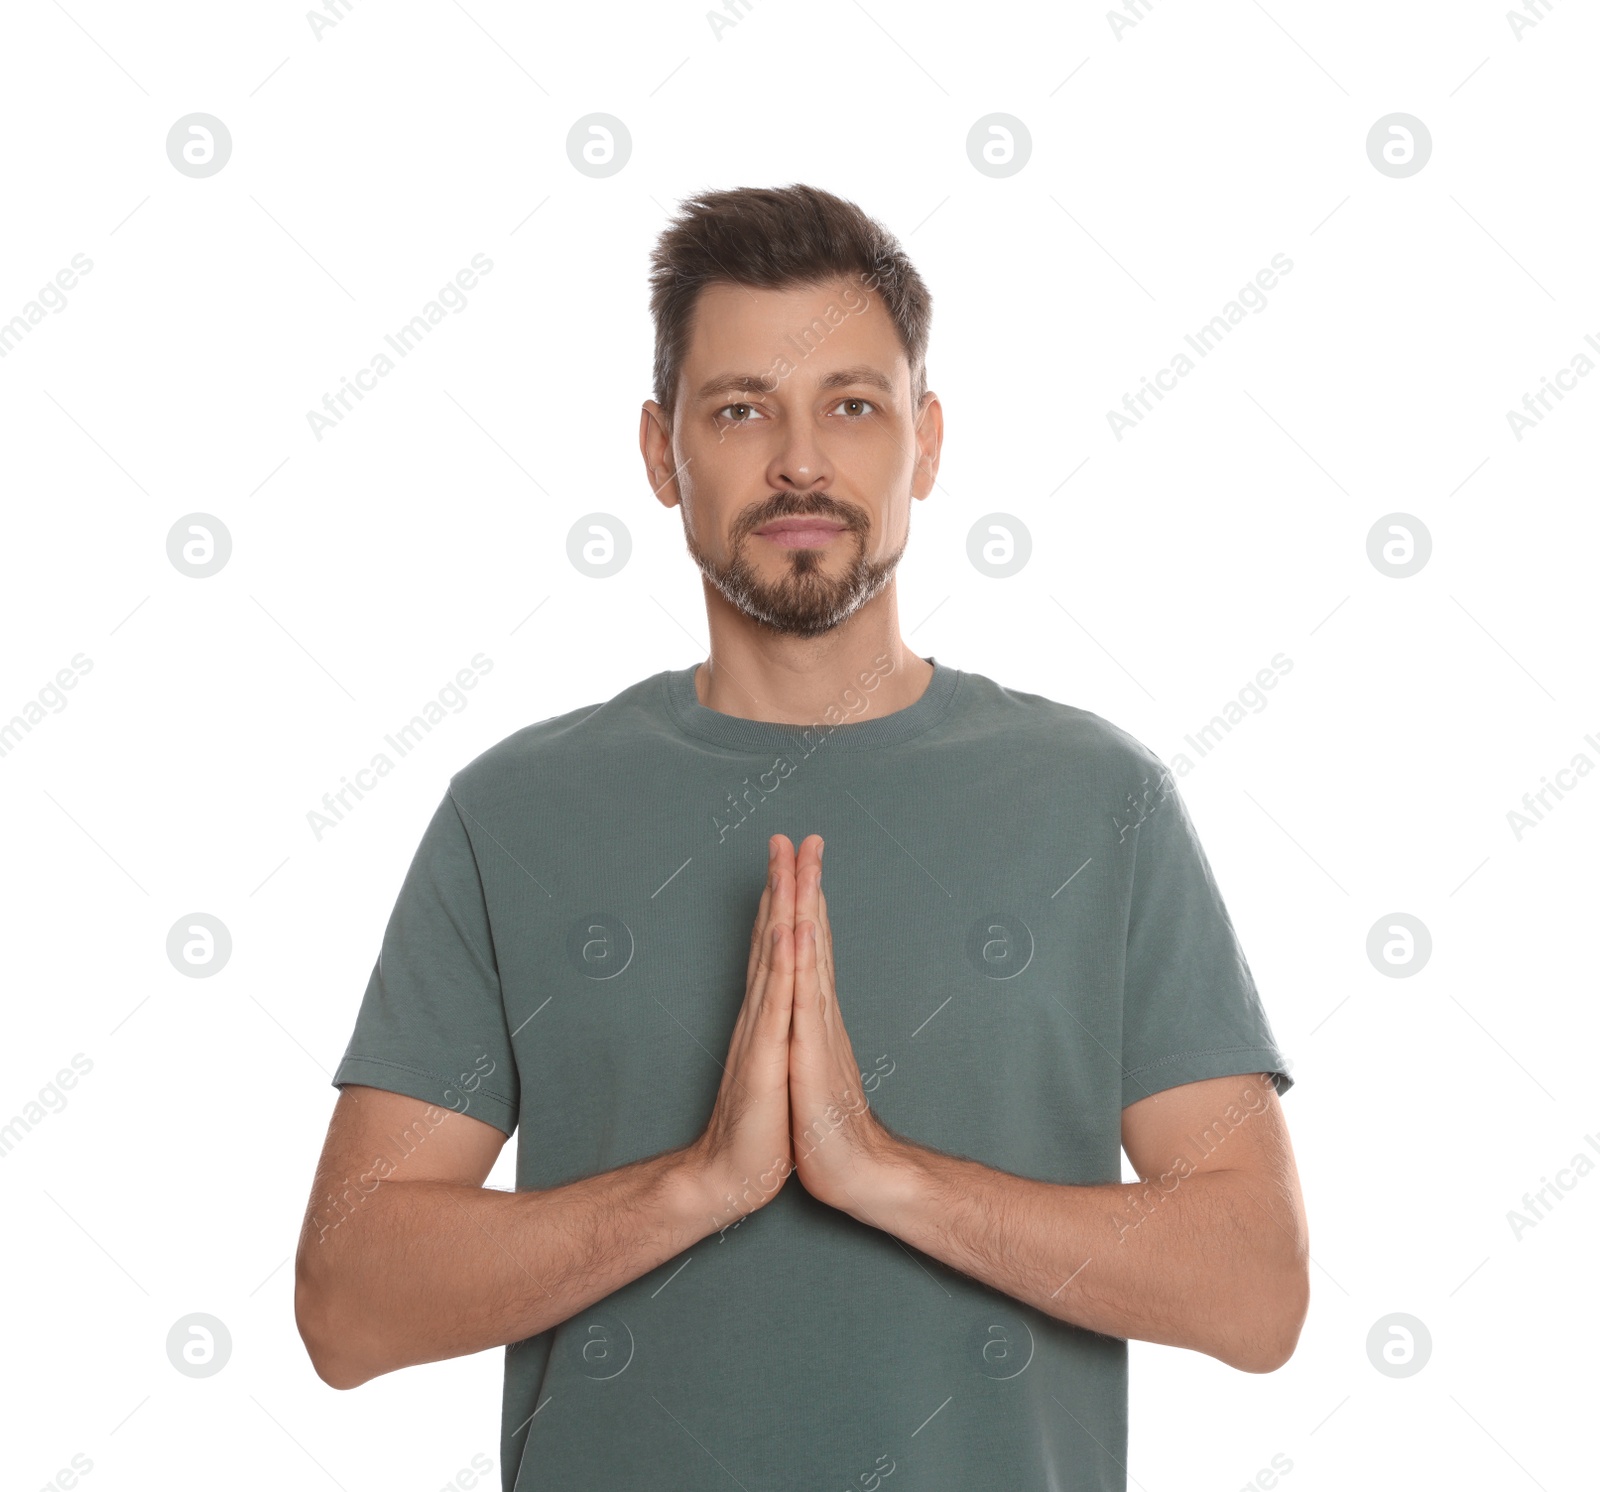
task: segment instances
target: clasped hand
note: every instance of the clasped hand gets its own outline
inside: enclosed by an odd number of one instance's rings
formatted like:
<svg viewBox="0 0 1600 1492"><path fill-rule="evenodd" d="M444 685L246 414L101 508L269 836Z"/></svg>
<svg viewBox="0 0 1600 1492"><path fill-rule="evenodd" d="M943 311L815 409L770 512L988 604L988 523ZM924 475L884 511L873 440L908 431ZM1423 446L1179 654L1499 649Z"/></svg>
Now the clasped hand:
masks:
<svg viewBox="0 0 1600 1492"><path fill-rule="evenodd" d="M692 1149L715 1193L721 1216L739 1218L769 1202L792 1172L810 1195L829 1205L849 1212L870 1202L877 1179L891 1160L895 1139L869 1110L859 1067L838 1004L831 931L821 881L823 841L817 834L804 839L797 855L788 837L777 833L769 839L768 873L751 936L745 998L736 1023L716 1103L706 1131Z"/></svg>

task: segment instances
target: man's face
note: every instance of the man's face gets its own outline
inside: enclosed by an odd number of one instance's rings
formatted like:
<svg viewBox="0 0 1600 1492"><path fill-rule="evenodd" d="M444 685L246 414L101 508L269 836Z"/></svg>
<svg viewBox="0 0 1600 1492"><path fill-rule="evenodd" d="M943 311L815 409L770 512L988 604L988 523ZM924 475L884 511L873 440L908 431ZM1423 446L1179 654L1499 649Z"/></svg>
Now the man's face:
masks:
<svg viewBox="0 0 1600 1492"><path fill-rule="evenodd" d="M667 507L681 501L687 547L709 582L737 609L780 634L811 638L830 631L879 593L891 578L908 538L910 500L928 495L936 472L941 424L936 399L926 395L920 421L911 404L910 366L880 298L856 280L842 279L822 286L764 290L715 283L702 291L695 308L688 351L680 373L669 448L649 414L661 408L650 400L641 428L647 463L661 467L658 495Z"/></svg>

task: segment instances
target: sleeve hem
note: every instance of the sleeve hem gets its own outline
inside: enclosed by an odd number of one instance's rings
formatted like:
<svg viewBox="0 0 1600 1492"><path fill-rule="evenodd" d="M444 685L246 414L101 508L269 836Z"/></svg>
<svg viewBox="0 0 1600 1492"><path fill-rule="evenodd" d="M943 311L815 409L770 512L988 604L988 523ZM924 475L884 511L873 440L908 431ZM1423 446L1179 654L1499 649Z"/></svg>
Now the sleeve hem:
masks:
<svg viewBox="0 0 1600 1492"><path fill-rule="evenodd" d="M1126 1107L1156 1092L1188 1083L1255 1072L1270 1074L1279 1097L1288 1092L1295 1082L1288 1070L1290 1064L1275 1047L1247 1045L1215 1048L1177 1053L1124 1072L1122 1106Z"/></svg>
<svg viewBox="0 0 1600 1492"><path fill-rule="evenodd" d="M355 1084L377 1088L415 1098L449 1112L463 1113L491 1124L509 1137L515 1132L517 1121L516 1106L508 1099L481 1087L472 1094L465 1109L444 1101L444 1092L453 1085L448 1081L419 1067L370 1057L347 1055L341 1061L332 1079L333 1086Z"/></svg>

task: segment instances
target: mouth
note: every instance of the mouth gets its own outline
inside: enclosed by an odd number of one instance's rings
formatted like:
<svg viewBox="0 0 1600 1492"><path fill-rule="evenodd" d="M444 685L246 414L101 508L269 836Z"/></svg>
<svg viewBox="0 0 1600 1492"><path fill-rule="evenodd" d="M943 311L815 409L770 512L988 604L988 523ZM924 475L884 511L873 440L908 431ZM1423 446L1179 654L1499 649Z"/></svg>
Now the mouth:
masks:
<svg viewBox="0 0 1600 1492"><path fill-rule="evenodd" d="M781 548L806 548L825 547L833 538L846 531L843 524L816 517L798 517L774 521L757 530L756 534Z"/></svg>

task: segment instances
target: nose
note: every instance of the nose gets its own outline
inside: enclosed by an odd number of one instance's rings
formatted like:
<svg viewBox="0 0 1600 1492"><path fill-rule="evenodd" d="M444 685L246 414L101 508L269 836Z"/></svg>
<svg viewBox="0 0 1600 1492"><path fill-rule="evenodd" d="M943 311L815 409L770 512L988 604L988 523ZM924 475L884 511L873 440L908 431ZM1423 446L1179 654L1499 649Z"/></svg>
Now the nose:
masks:
<svg viewBox="0 0 1600 1492"><path fill-rule="evenodd" d="M789 423L780 446L774 453L766 476L773 489L808 493L827 486L833 476L833 470L816 431L809 422L796 420Z"/></svg>

